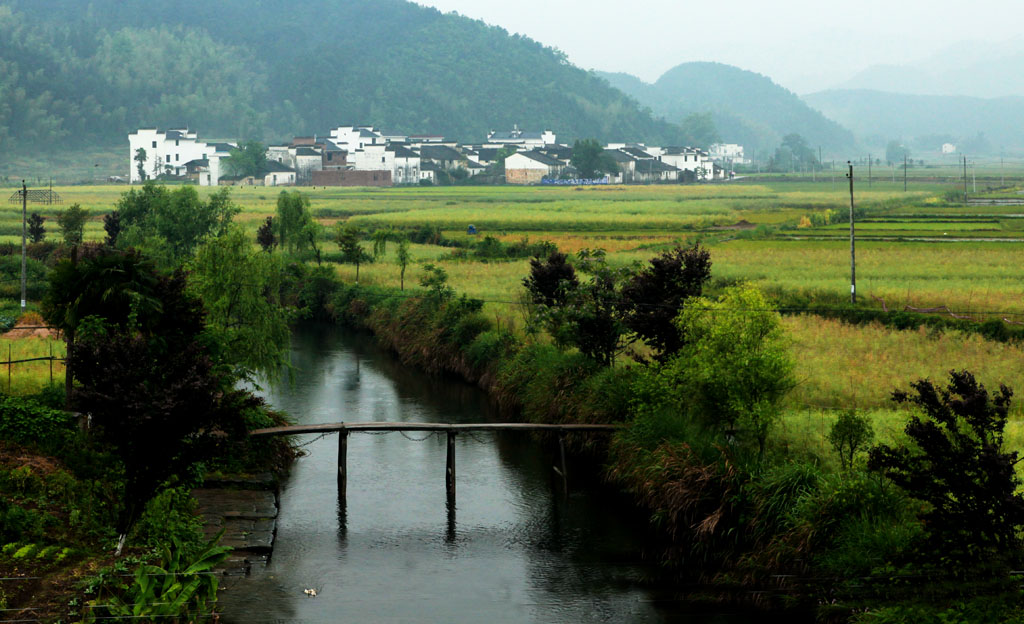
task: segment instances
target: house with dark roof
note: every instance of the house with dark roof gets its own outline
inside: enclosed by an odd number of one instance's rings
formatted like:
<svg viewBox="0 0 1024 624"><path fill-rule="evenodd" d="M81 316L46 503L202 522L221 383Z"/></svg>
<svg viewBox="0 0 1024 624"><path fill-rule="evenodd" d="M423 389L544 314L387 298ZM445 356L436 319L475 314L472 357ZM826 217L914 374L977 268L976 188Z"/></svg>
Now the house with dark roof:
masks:
<svg viewBox="0 0 1024 624"><path fill-rule="evenodd" d="M263 179L263 186L294 186L296 183L296 171L291 167L275 161L268 160L266 164L267 171Z"/></svg>
<svg viewBox="0 0 1024 624"><path fill-rule="evenodd" d="M467 157L458 150L453 147L446 145L437 145L425 144L420 147L419 152L422 159L431 161L438 165L443 171L466 166Z"/></svg>
<svg viewBox="0 0 1024 624"><path fill-rule="evenodd" d="M565 166L564 162L536 150L516 152L505 159L505 174L507 183L524 185L533 184L540 184L544 178L557 178Z"/></svg>

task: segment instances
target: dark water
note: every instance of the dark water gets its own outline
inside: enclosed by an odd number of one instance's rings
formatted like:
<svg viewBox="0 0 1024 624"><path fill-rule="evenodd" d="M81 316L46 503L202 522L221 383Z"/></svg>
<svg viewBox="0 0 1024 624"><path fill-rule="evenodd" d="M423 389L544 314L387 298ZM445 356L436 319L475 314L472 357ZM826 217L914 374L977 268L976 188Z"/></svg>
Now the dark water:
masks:
<svg viewBox="0 0 1024 624"><path fill-rule="evenodd" d="M336 484L337 435L311 443L283 487L275 548L269 567L221 592L227 622L566 622L729 622L766 621L763 617L715 613L694 614L656 583L658 570L643 561L645 521L621 499L573 477L573 469L584 470L570 461L571 492L567 499L553 477L556 450L518 433L461 435L457 439L457 503L453 509L445 503L445 437L394 433L386 435L350 434L348 446L348 505L339 505ZM294 385L268 392L269 402L301 423L352 421L480 422L502 420L479 390L461 382L425 376L402 366L363 336L328 327L303 328L293 339ZM318 590L316 599L303 594L308 587Z"/></svg>

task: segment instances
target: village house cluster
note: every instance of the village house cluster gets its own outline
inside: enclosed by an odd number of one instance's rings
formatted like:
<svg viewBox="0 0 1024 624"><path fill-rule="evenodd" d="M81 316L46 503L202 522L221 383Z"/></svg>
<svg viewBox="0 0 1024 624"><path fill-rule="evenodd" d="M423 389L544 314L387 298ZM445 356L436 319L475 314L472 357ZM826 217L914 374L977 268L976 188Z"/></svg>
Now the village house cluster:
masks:
<svg viewBox="0 0 1024 624"><path fill-rule="evenodd" d="M494 175L499 158L504 155L504 182L521 185L600 183L604 184L673 183L723 179L730 174L722 165L743 160L742 146L734 145L712 147L724 158L718 161L711 153L693 147L659 147L636 143L609 143L604 152L616 163L619 173L596 180L580 180L580 174L571 163L573 147L557 143L554 131L526 132L515 126L511 131L489 132L485 142L465 145L442 136L389 134L371 126L339 126L324 136L296 137L288 144L266 147L267 166L264 176L234 176L226 161L239 144L227 142L206 142L190 129L143 128L129 134L131 184L154 178L191 180L202 186L233 185L278 186L302 185L323 186L378 186L439 184L443 178L460 180L488 173L493 181L502 181Z"/></svg>

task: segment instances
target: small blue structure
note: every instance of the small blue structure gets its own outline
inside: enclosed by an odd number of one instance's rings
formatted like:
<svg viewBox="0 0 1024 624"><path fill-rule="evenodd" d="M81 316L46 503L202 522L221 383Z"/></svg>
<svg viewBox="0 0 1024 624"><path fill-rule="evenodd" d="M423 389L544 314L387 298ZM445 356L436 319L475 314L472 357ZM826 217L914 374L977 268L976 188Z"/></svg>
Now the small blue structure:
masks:
<svg viewBox="0 0 1024 624"><path fill-rule="evenodd" d="M467 234L470 235L475 235L477 234L477 230L474 225L469 225L467 229Z"/></svg>

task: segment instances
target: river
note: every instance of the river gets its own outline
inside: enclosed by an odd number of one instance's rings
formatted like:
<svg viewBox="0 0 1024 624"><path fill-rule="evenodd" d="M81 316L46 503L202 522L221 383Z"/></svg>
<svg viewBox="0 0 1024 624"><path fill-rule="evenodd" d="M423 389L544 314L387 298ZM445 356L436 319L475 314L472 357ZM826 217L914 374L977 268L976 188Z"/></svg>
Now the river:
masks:
<svg viewBox="0 0 1024 624"><path fill-rule="evenodd" d="M229 579L220 595L227 623L284 622L487 622L639 622L764 622L765 616L699 612L658 586L658 568L643 560L647 522L628 502L579 473L594 469L569 461L570 493L566 498L554 473L556 451L522 433L486 433L457 437L457 501L454 509L446 504L445 478L446 441L444 435L390 435L352 434L348 437L348 504L338 502L336 480L337 437L303 436L301 442L311 442L282 486L275 548L269 565L244 579ZM427 376L404 367L366 336L329 326L302 327L292 338L293 381L265 392L268 402L301 423L356 421L486 422L502 420L481 390L460 381ZM308 597L305 589L316 589L317 597Z"/></svg>

